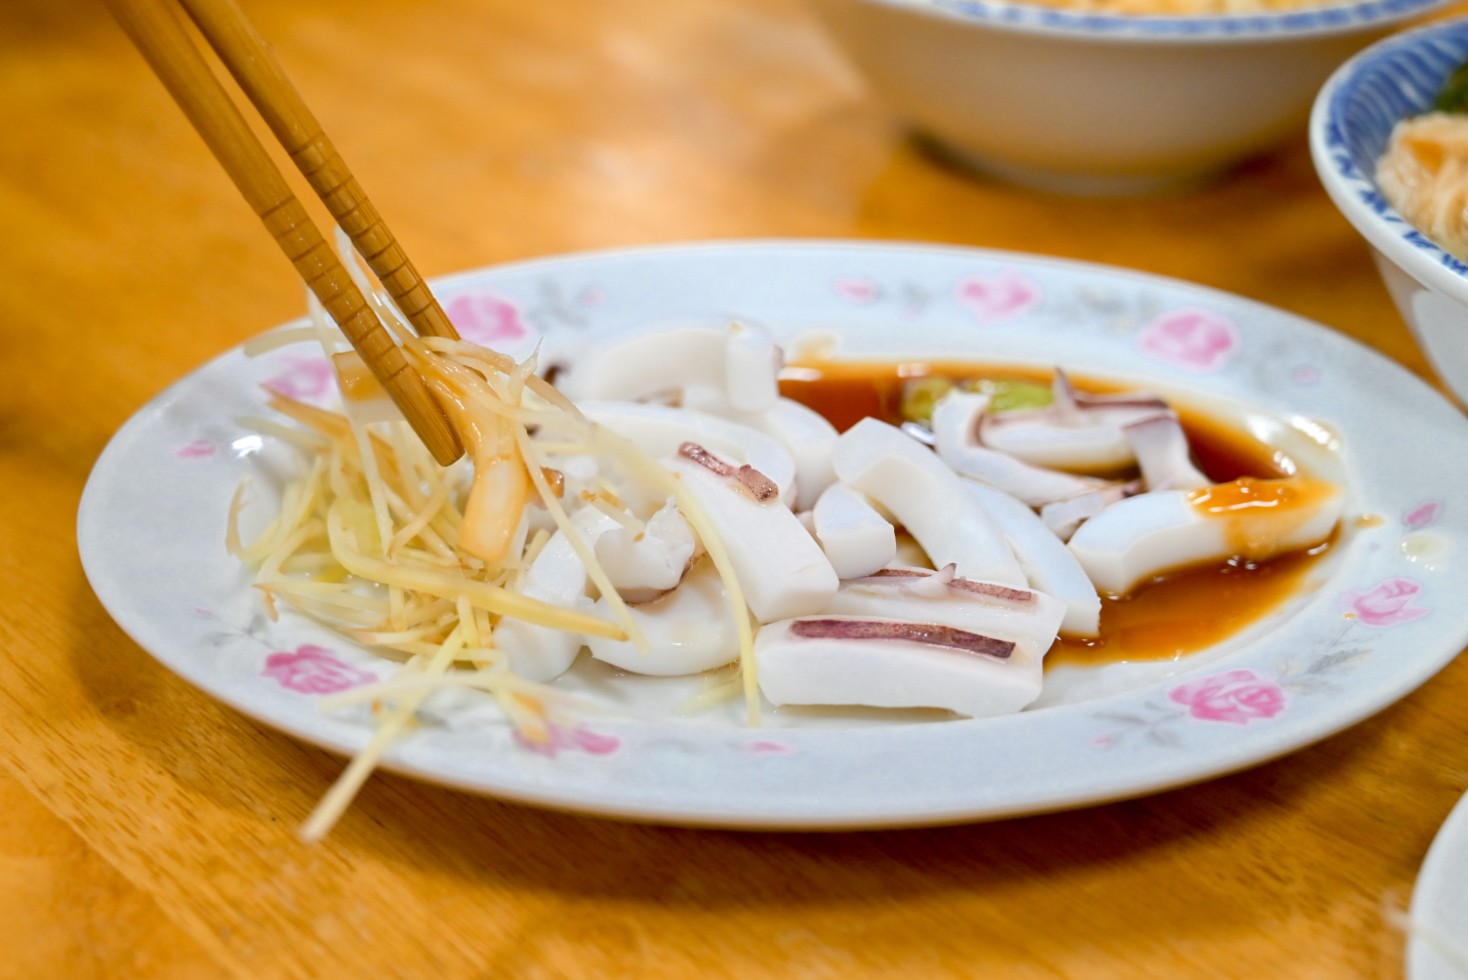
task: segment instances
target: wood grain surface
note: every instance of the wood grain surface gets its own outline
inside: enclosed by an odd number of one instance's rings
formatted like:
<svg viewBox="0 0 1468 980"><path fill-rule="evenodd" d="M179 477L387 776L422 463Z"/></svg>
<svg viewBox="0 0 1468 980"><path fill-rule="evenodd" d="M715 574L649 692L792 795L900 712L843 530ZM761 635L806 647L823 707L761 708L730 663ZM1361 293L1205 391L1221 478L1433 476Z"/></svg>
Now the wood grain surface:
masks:
<svg viewBox="0 0 1468 980"><path fill-rule="evenodd" d="M1068 813L933 830L830 834L723 833L633 825L524 808L378 775L325 843L306 847L293 832L341 767L339 760L254 724L175 679L118 630L93 597L75 555L74 516L86 474L109 437L136 408L209 357L303 311L301 286L228 180L98 2L6 0L0 14L0 550L0 977L872 977L1400 977L1404 942L1384 913L1405 904L1429 841L1468 781L1468 667L1459 661L1391 709L1321 744L1241 774L1143 799ZM245 6L421 270L430 276L497 262L598 247L715 238L811 236L956 242L1126 265L1239 293L1331 325L1426 375L1360 241L1319 188L1302 136L1204 187L1143 201L1072 200L1023 191L957 171L927 153L863 87L798 0L355 0L249 0Z"/></svg>

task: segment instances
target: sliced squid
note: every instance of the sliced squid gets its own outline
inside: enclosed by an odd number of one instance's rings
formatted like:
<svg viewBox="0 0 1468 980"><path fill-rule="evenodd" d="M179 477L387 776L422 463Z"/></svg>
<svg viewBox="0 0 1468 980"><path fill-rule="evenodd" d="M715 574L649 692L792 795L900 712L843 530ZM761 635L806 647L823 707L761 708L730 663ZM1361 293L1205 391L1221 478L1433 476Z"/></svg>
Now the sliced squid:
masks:
<svg viewBox="0 0 1468 980"><path fill-rule="evenodd" d="M1110 484L1075 496L1047 504L1040 508L1039 513L1043 523L1062 541L1068 541L1082 524L1117 502L1145 492L1145 486L1140 479L1123 483Z"/></svg>
<svg viewBox="0 0 1468 980"><path fill-rule="evenodd" d="M933 444L941 459L958 473L998 489L1032 507L1071 497L1106 485L1106 480L1034 465L1008 453L986 446L979 441L978 436L983 420L987 416L991 398L986 394L953 390L937 402L932 413Z"/></svg>
<svg viewBox="0 0 1468 980"><path fill-rule="evenodd" d="M663 462L685 485L709 518L727 550L751 611L760 621L769 622L820 610L835 591L839 580L829 560L793 512L777 498L772 484L766 494L761 492L757 479L759 474L737 466L696 444L685 444L676 455L664 457Z"/></svg>
<svg viewBox="0 0 1468 980"><path fill-rule="evenodd" d="M1026 656L1040 661L1058 636L1065 611L1064 603L1054 597L1035 590L959 577L951 565L939 570L899 567L882 569L872 575L845 581L822 613L865 616L942 625L1011 642Z"/></svg>
<svg viewBox="0 0 1468 980"><path fill-rule="evenodd" d="M722 385L726 332L721 326L697 325L654 331L624 339L579 363L567 376L558 380L568 395L577 400L635 401L674 394L691 383L718 387Z"/></svg>
<svg viewBox="0 0 1468 980"><path fill-rule="evenodd" d="M697 542L692 529L670 500L650 517L640 529L618 526L600 535L595 542L595 554L612 584L626 601L634 603L645 602L678 586L693 559Z"/></svg>
<svg viewBox="0 0 1468 980"><path fill-rule="evenodd" d="M767 410L756 413L742 413L734 410L720 392L704 389L687 391L682 407L723 418L764 433L779 442L793 457L795 468L795 497L786 499L797 509L809 509L824 490L835 481L831 458L839 432L826 418L807 406L792 399L781 397Z"/></svg>
<svg viewBox="0 0 1468 980"><path fill-rule="evenodd" d="M865 495L842 484L835 484L828 488L816 502L811 514L812 531L840 579L846 579L869 575L892 562L896 554L896 529L874 506Z"/></svg>
<svg viewBox="0 0 1468 980"><path fill-rule="evenodd" d="M783 356L766 328L749 322L735 322L725 326L691 326L655 332L627 339L587 359L567 380L568 394L579 400L635 401L660 397L680 399L687 389L706 389L718 392L739 412L760 412L768 409L778 396L778 373Z"/></svg>
<svg viewBox="0 0 1468 980"><path fill-rule="evenodd" d="M964 488L964 481L933 453L895 427L867 417L840 436L832 457L837 478L876 501L922 546L935 566L954 563L962 576L1022 586L1027 582L1013 553L996 523Z"/></svg>
<svg viewBox="0 0 1468 980"><path fill-rule="evenodd" d="M976 718L1019 711L1040 696L1043 657L1057 637L1066 608L1060 600L1036 591L958 577L950 565L939 571L919 568L889 568L843 583L821 614L765 626L754 646L761 690L774 704L853 705L893 708L940 708Z"/></svg>
<svg viewBox="0 0 1468 980"><path fill-rule="evenodd" d="M592 402L579 406L588 418L629 439L644 452L656 458L675 454L684 442L694 442L722 455L751 466L772 480L779 488L782 499L792 492L796 469L793 457L778 440L753 428L707 413L661 405L614 402Z"/></svg>
<svg viewBox="0 0 1468 980"><path fill-rule="evenodd" d="M1099 635L1101 600L1096 588L1075 556L1034 511L1018 500L993 488L970 482L966 487L997 521L1016 556L1031 587L1059 599L1066 607L1059 631L1069 636L1092 637Z"/></svg>
<svg viewBox="0 0 1468 980"><path fill-rule="evenodd" d="M725 389L732 411L743 414L761 413L772 409L779 399L779 372L783 363L783 353L767 329L754 324L734 322L726 333L724 368Z"/></svg>
<svg viewBox="0 0 1468 980"><path fill-rule="evenodd" d="M582 635L505 617L493 630L494 645L505 652L512 672L527 680L542 683L555 679L572 665L584 642ZM559 529L545 544L526 570L521 590L526 596L577 611L588 611L594 603L588 596L588 573L565 531ZM571 517L571 527L592 548L600 534L620 526L613 518L592 507L585 507Z"/></svg>
<svg viewBox="0 0 1468 980"><path fill-rule="evenodd" d="M1149 491L1181 489L1196 489L1208 486L1213 482L1194 465L1186 433L1176 415L1169 414L1151 417L1125 426L1124 432L1131 445L1141 473L1141 478Z"/></svg>
<svg viewBox="0 0 1468 980"><path fill-rule="evenodd" d="M1114 504L1079 526L1067 545L1100 591L1123 595L1153 577L1172 570L1238 556L1255 562L1321 544L1329 538L1341 515L1345 494L1333 484L1302 478L1269 481L1247 478L1194 491L1159 491L1131 497Z"/></svg>
<svg viewBox="0 0 1468 980"><path fill-rule="evenodd" d="M593 657L628 672L659 676L675 676L699 672L726 665L739 657L739 639L722 581L712 562L705 558L698 561L676 588L652 601L629 607L628 611L649 644L645 650L630 641L588 636L586 643Z"/></svg>
<svg viewBox="0 0 1468 980"><path fill-rule="evenodd" d="M971 717L986 717L1017 712L1038 698L1043 680L1040 660L1026 655L1012 642L945 626L870 617L825 615L783 621L765 626L754 642L761 693L775 705L854 705L887 708L936 708Z"/></svg>
<svg viewBox="0 0 1468 980"><path fill-rule="evenodd" d="M795 460L795 505L808 509L835 480L832 456L839 434L835 427L819 413L792 399L780 398L770 409L757 415L742 415L737 417L742 423L758 429L781 443Z"/></svg>
<svg viewBox="0 0 1468 980"><path fill-rule="evenodd" d="M1052 383L1053 403L1043 408L986 414L981 421L979 439L985 446L1010 454L1036 466L1084 472L1110 472L1130 465L1136 460L1124 430L1126 426L1150 417L1173 413L1164 400L1144 393L1120 395L1094 395L1075 390L1062 370L1056 369Z"/></svg>

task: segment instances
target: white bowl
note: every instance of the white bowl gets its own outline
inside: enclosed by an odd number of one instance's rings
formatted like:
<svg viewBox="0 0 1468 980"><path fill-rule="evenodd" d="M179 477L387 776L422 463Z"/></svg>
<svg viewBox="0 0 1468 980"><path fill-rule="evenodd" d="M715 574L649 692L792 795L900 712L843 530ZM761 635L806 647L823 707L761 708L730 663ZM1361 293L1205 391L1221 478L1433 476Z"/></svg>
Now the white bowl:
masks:
<svg viewBox="0 0 1468 980"><path fill-rule="evenodd" d="M1429 24L1377 43L1339 68L1318 94L1310 122L1310 144L1316 170L1335 204L1372 247L1376 264L1396 305L1436 372L1461 400L1468 401L1468 266L1429 240L1386 202L1375 181L1375 166L1397 121L1428 108L1451 71L1468 59L1468 17Z"/></svg>
<svg viewBox="0 0 1468 980"><path fill-rule="evenodd" d="M1332 70L1352 54L1406 20L1443 5L1444 0L1375 0L1289 12L1220 16L1131 16L1087 14L1004 0L810 0L827 29L879 96L939 145L982 171L1035 188L1078 194L1120 194L1144 192L1196 181L1269 147L1305 123L1313 97Z"/></svg>

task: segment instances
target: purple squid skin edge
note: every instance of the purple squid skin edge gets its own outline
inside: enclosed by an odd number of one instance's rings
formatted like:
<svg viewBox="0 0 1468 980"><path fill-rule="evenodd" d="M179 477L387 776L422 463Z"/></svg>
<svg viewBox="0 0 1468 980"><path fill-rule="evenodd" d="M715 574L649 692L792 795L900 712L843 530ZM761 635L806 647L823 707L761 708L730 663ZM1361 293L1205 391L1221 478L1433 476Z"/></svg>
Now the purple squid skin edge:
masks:
<svg viewBox="0 0 1468 980"><path fill-rule="evenodd" d="M889 641L913 643L1006 661L1013 652L1016 643L939 624L875 620L832 618L808 618L792 621L790 631L793 636L809 639L835 639L855 641Z"/></svg>
<svg viewBox="0 0 1468 980"><path fill-rule="evenodd" d="M752 466L745 464L735 467L695 442L683 442L677 453L718 476L734 480L739 486L759 503L765 503L778 497L779 490L774 481Z"/></svg>

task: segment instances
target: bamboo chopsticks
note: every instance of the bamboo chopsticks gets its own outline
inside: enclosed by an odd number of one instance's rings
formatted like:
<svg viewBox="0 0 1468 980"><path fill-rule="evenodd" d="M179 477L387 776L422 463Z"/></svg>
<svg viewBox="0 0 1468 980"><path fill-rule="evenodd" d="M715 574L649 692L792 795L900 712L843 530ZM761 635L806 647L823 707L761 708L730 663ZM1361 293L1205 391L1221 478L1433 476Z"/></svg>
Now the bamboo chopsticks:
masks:
<svg viewBox="0 0 1468 980"><path fill-rule="evenodd" d="M300 274L438 461L446 466L462 453L458 439L425 384L361 294L336 253L313 222L194 43L176 4L183 6L302 173L420 335L456 336L454 328L334 147L234 0L107 0L114 15Z"/></svg>

